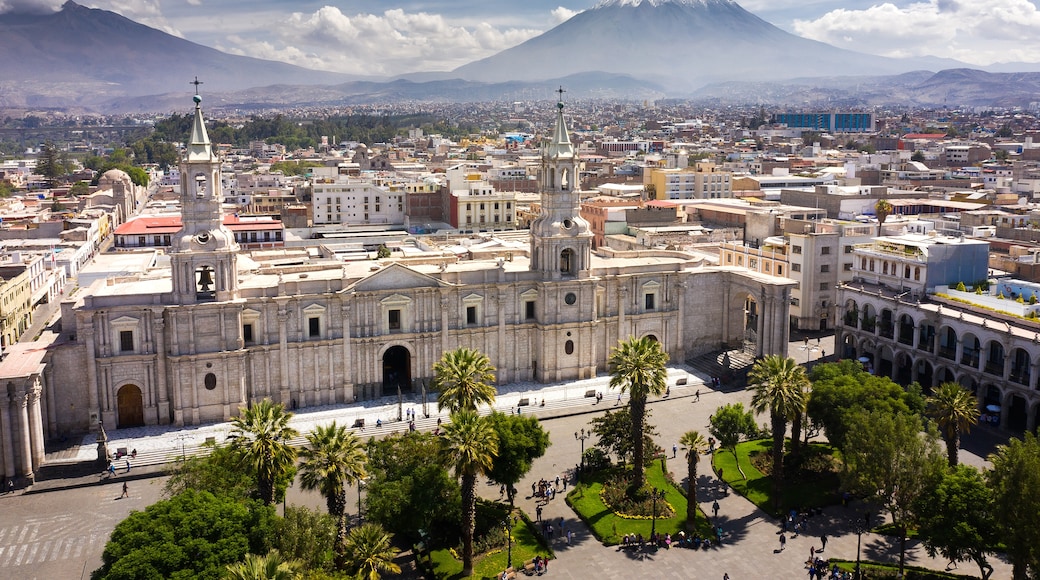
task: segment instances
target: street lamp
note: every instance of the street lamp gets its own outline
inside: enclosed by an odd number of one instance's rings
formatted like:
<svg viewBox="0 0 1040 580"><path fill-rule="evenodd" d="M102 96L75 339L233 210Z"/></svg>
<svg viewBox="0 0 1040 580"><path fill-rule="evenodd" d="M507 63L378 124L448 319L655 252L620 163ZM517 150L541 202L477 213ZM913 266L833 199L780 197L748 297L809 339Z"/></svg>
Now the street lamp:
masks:
<svg viewBox="0 0 1040 580"><path fill-rule="evenodd" d="M508 514L503 522L503 524L507 537L507 568L512 568L512 558L511 547L512 549L511 532L512 528L510 519Z"/></svg>
<svg viewBox="0 0 1040 580"><path fill-rule="evenodd" d="M581 441L581 450L579 474L584 471L584 443L586 439L590 438L592 434L591 430L587 432L584 428L581 428L580 433L575 431L575 439Z"/></svg>
<svg viewBox="0 0 1040 580"><path fill-rule="evenodd" d="M658 499L663 499L665 494L663 490L659 490L656 488L651 488L650 492L652 499L652 514L651 541L656 543L656 504Z"/></svg>
<svg viewBox="0 0 1040 580"><path fill-rule="evenodd" d="M863 520L857 527L857 552L856 571L855 576L857 580L862 580L860 551L861 549L861 534L870 530L871 518L871 514L868 512L864 512L863 516L864 516Z"/></svg>
<svg viewBox="0 0 1040 580"><path fill-rule="evenodd" d="M809 364L811 357L813 352L819 351L819 340L816 345L811 345L806 337L805 342L802 346L798 347L800 351L801 350L806 352L807 359L806 364Z"/></svg>

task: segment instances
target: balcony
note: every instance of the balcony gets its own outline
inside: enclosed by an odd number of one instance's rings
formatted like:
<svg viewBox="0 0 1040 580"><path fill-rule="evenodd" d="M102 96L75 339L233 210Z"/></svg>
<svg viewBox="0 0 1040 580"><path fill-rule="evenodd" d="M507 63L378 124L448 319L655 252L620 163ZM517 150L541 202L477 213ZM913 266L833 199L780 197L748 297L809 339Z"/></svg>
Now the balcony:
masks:
<svg viewBox="0 0 1040 580"><path fill-rule="evenodd" d="M940 346L938 353L940 357L952 360L956 359L956 347L950 347Z"/></svg>
<svg viewBox="0 0 1040 580"><path fill-rule="evenodd" d="M988 361L987 359L984 369L985 373L997 376L1003 376L1004 366L1002 361L997 362L995 361Z"/></svg>
<svg viewBox="0 0 1040 580"><path fill-rule="evenodd" d="M971 351L965 350L962 354L960 364L969 366L977 369L979 364L979 356L978 351Z"/></svg>

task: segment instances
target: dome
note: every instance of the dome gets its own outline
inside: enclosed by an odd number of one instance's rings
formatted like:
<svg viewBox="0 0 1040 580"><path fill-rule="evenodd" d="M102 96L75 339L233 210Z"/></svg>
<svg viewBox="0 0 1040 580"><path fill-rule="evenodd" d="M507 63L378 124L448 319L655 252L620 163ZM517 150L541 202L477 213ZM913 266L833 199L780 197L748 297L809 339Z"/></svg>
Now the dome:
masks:
<svg viewBox="0 0 1040 580"><path fill-rule="evenodd" d="M122 183L128 186L132 184L132 180L126 172L118 169L111 169L107 171L99 178L98 183L99 187L103 189L108 189L113 184L118 183Z"/></svg>

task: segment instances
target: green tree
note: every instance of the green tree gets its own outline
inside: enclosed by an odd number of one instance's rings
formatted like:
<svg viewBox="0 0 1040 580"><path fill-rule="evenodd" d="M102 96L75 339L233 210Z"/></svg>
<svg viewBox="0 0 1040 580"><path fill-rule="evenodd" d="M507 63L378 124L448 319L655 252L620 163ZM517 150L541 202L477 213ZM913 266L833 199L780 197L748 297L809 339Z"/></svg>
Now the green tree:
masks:
<svg viewBox="0 0 1040 580"><path fill-rule="evenodd" d="M700 456L708 451L708 444L705 438L697 431L688 431L682 435L678 443L686 449L688 473L687 500L687 529L692 530L696 529L696 517L698 505L696 492L697 480L697 470Z"/></svg>
<svg viewBox="0 0 1040 580"><path fill-rule="evenodd" d="M402 571L400 566L393 561L400 551L392 544L392 535L377 524L367 523L353 529L346 540L345 552L346 556L346 570L360 580L380 580L381 573L398 574Z"/></svg>
<svg viewBox="0 0 1040 580"><path fill-rule="evenodd" d="M419 530L425 530L436 541L455 543L458 538L449 536L449 531L459 528L460 492L457 480L449 473L446 459L441 451L441 439L430 433L406 432L368 441L367 448L369 478L365 500L365 515L368 520L379 522L387 529L412 541L420 540Z"/></svg>
<svg viewBox="0 0 1040 580"><path fill-rule="evenodd" d="M888 413L922 413L925 408L924 400L915 389L905 389L888 378L871 375L856 360L844 360L838 363L827 363L815 366L811 371L812 393L807 406L808 414L811 419L822 426L828 440L839 449L844 449L849 428L850 417L860 411L882 411Z"/></svg>
<svg viewBox="0 0 1040 580"><path fill-rule="evenodd" d="M347 520L346 515L346 490L348 485L357 484L365 475L365 455L363 447L357 437L344 426L338 425L334 420L331 424L317 427L307 435L308 446L301 451L303 461L300 467L301 486L306 490L319 490L325 499L329 513L337 522L337 546L341 545L346 539Z"/></svg>
<svg viewBox="0 0 1040 580"><path fill-rule="evenodd" d="M288 505L285 509L285 515L277 520L274 526L272 537L273 546L286 557L299 561L305 570L314 571L320 570L329 571L333 569L335 547L337 535L337 522L328 514L301 506Z"/></svg>
<svg viewBox="0 0 1040 580"><path fill-rule="evenodd" d="M669 358L659 342L649 337L636 338L632 337L625 341L620 341L612 350L608 360L611 378L609 384L610 389L619 388L622 393L628 392L631 417L633 448L633 473L632 488L641 489L645 483L644 442L643 437L647 398L651 395L661 395L667 389L667 371L665 366Z"/></svg>
<svg viewBox="0 0 1040 580"><path fill-rule="evenodd" d="M609 410L601 416L592 418L590 422L592 426L591 430L597 437L596 448L600 449L605 453L614 455L620 464L625 464L632 459L634 451L634 441L632 437L632 427L631 412L628 407L622 407L615 410ZM644 449L655 450L656 446L652 438L658 435L649 420L652 414L651 409L645 409L643 425L643 441Z"/></svg>
<svg viewBox="0 0 1040 580"><path fill-rule="evenodd" d="M493 480L506 486L510 507L513 507L515 492L514 486L529 472L533 464L533 460L543 456L551 442L549 436L537 418L531 415L507 415L503 413L493 412L489 419L498 439L498 452L487 475Z"/></svg>
<svg viewBox="0 0 1040 580"><path fill-rule="evenodd" d="M89 194L90 188L89 183L85 181L78 181L69 188L69 194L73 196L77 197Z"/></svg>
<svg viewBox="0 0 1040 580"><path fill-rule="evenodd" d="M989 483L994 493L996 517L1000 536L1007 549L1007 554L1012 564L1013 580L1024 580L1040 576L1040 526L1036 525L1040 518L1040 496L1037 492L1040 487L1040 443L1033 434L1027 432L1022 440L1013 438L1005 445L1001 445L989 458L994 467L989 474Z"/></svg>
<svg viewBox="0 0 1040 580"><path fill-rule="evenodd" d="M784 442L788 420L801 416L806 406L806 396L805 387L808 382L804 368L798 365L792 358L775 355L768 355L754 364L748 376L748 385L752 392L751 408L757 415L769 411L773 443L772 448L772 476L774 487L774 501L779 502L783 478Z"/></svg>
<svg viewBox="0 0 1040 580"><path fill-rule="evenodd" d="M451 412L462 410L476 410L480 404L492 405L496 396L494 368L487 356L476 350L465 348L459 348L455 350L444 352L440 360L433 366L434 376L432 382L432 388L438 392L438 410L446 408Z"/></svg>
<svg viewBox="0 0 1040 580"><path fill-rule="evenodd" d="M255 501L245 502L225 497L219 498L208 492L189 490L170 499L160 501L139 512L135 511L116 526L102 554L102 566L93 572L92 580L132 580L141 578L198 579L219 579L228 565L242 560L247 553L266 553L275 515L273 508Z"/></svg>
<svg viewBox="0 0 1040 580"><path fill-rule="evenodd" d="M950 467L958 465L958 451L961 432L966 433L978 422L979 412L974 396L957 383L947 382L941 384L926 401L928 416L935 420L946 444L948 460Z"/></svg>
<svg viewBox="0 0 1040 580"><path fill-rule="evenodd" d="M489 420L481 417L474 411L465 410L453 413L449 424L445 426L443 433L444 453L455 472L461 479L462 506L463 566L463 577L471 576L473 572L473 539L475 531L477 477L488 472L498 451L497 437Z"/></svg>
<svg viewBox="0 0 1040 580"><path fill-rule="evenodd" d="M207 491L216 495L242 500L258 496L258 486L255 472L240 469L245 459L242 451L228 446L207 445L212 449L208 454L189 457L176 462L164 486L163 493L165 497L170 498L188 490Z"/></svg>
<svg viewBox="0 0 1040 580"><path fill-rule="evenodd" d="M874 498L881 502L889 513L900 539L900 576L904 574L907 529L914 523L915 507L920 497L945 470L946 464L935 433L922 433L922 425L919 416L904 414L892 414L877 411L869 413L860 412L853 418L852 427L857 436L847 441L844 456L846 467L842 485L849 491Z"/></svg>
<svg viewBox="0 0 1040 580"><path fill-rule="evenodd" d="M758 436L758 428L751 411L746 411L740 402L719 407L709 420L709 433L718 440L720 448L730 450L736 460L735 448L741 440Z"/></svg>
<svg viewBox="0 0 1040 580"><path fill-rule="evenodd" d="M37 158L37 162L35 172L46 179L51 184L55 183L60 176L67 174L60 158L60 153L53 143L48 140L41 148Z"/></svg>
<svg viewBox="0 0 1040 580"><path fill-rule="evenodd" d="M232 419L232 428L230 436L233 448L242 451L244 463L256 472L260 498L267 505L273 504L276 498L276 484L279 479L287 477L291 479L297 455L296 451L288 442L299 433L288 424L293 414L286 413L282 404L275 404L267 398L247 408L240 409L240 415Z"/></svg>
<svg viewBox="0 0 1040 580"><path fill-rule="evenodd" d="M924 162L926 158L923 151L918 150L914 152L911 156L911 161L918 162Z"/></svg>
<svg viewBox="0 0 1040 580"><path fill-rule="evenodd" d="M883 226L888 217L890 216L894 208L890 202L885 199L879 199L875 205L875 213L879 223L879 226Z"/></svg>
<svg viewBox="0 0 1040 580"><path fill-rule="evenodd" d="M380 244L377 250L377 258L382 259L389 258L392 254L391 250L384 244Z"/></svg>
<svg viewBox="0 0 1040 580"><path fill-rule="evenodd" d="M982 580L987 580L993 572L992 566L988 563L987 554L999 539L996 526L994 496L982 473L976 468L964 465L955 467L938 478L920 497L915 508L918 536L922 539L930 558L940 554L951 562L970 560L978 564Z"/></svg>
<svg viewBox="0 0 1040 580"><path fill-rule="evenodd" d="M301 563L293 560L285 560L277 550L271 550L266 555L246 554L243 561L227 565L226 580L293 580L301 577Z"/></svg>

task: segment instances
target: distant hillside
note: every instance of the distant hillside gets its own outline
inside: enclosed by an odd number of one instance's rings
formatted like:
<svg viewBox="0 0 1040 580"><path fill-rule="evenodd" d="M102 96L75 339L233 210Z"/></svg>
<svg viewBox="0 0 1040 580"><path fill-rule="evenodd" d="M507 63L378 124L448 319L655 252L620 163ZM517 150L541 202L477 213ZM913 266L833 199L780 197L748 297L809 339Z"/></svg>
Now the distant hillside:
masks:
<svg viewBox="0 0 1040 580"><path fill-rule="evenodd" d="M283 63L227 54L168 34L140 24L109 11L86 8L69 0L59 12L48 14L0 14L0 105L49 104L70 99L74 102L93 102L106 96L144 95L177 91L183 93L193 89L187 84L196 76L205 83L202 87L208 92L240 89L276 83L307 84L333 84L356 78L335 73L310 70Z"/></svg>

